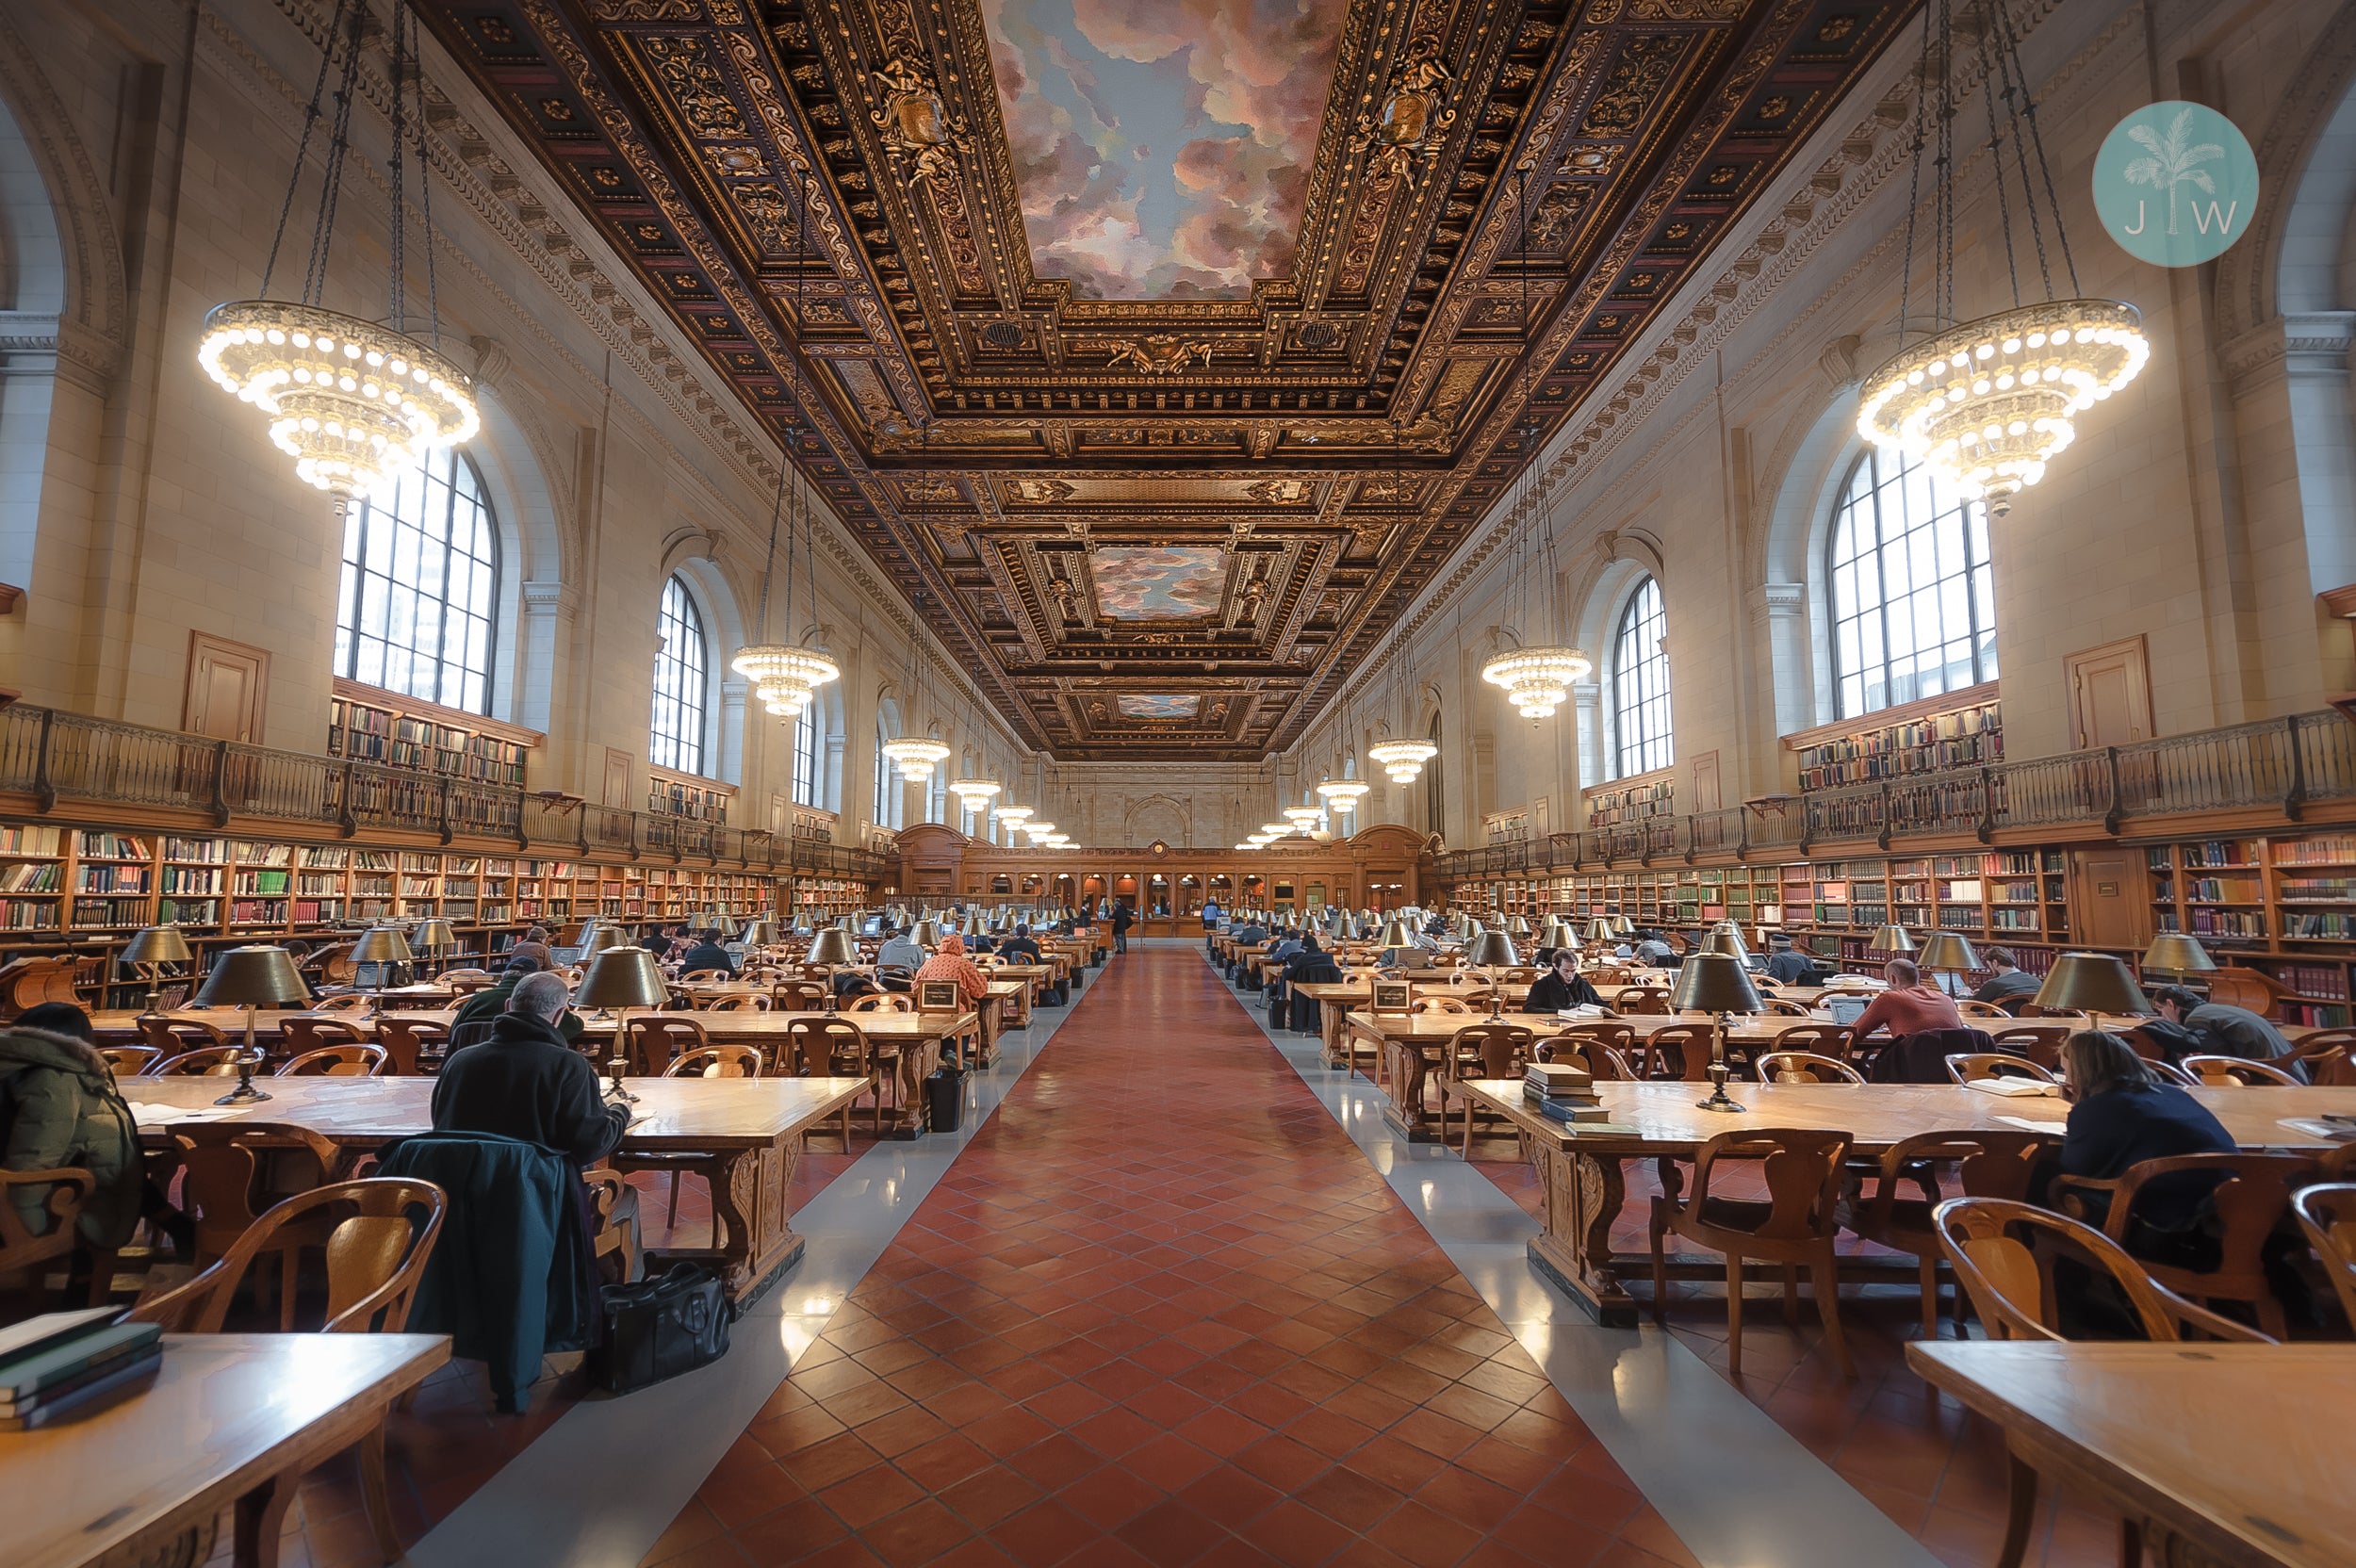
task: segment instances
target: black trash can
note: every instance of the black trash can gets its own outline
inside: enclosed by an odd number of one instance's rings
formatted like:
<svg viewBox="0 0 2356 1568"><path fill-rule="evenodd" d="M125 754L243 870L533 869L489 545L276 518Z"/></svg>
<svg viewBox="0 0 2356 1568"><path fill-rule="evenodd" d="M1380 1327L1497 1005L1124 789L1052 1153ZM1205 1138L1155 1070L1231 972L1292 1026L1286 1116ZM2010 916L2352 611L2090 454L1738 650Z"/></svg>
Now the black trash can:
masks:
<svg viewBox="0 0 2356 1568"><path fill-rule="evenodd" d="M956 1133L961 1126L962 1092L965 1072L960 1069L944 1067L931 1072L924 1081L926 1131Z"/></svg>

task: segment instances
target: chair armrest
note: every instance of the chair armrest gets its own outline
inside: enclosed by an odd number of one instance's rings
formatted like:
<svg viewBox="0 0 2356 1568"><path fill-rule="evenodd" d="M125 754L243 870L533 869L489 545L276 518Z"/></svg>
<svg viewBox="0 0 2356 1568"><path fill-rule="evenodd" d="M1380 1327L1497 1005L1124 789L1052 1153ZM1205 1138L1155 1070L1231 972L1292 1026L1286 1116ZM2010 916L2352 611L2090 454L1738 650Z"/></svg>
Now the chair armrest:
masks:
<svg viewBox="0 0 2356 1568"><path fill-rule="evenodd" d="M53 1186L45 1201L45 1207L62 1225L70 1225L75 1221L84 1203L95 1190L95 1176L84 1168L53 1168L27 1171L0 1169L0 1194L12 1187L48 1184Z"/></svg>
<svg viewBox="0 0 2356 1568"><path fill-rule="evenodd" d="M2273 1344L2281 1343L2266 1333L2224 1316L2171 1292L2152 1282L2152 1286L2165 1299L2164 1304L2182 1325L2198 1329L2214 1338L2244 1343Z"/></svg>
<svg viewBox="0 0 2356 1568"><path fill-rule="evenodd" d="M2101 1227L2107 1238L2123 1245L2126 1221L2135 1189L2141 1181L2133 1171L2127 1176L2107 1181L2067 1174L2055 1176L2048 1192L2058 1211L2083 1223L2087 1220L2087 1206L2071 1196L2076 1193L2107 1195L2110 1200Z"/></svg>

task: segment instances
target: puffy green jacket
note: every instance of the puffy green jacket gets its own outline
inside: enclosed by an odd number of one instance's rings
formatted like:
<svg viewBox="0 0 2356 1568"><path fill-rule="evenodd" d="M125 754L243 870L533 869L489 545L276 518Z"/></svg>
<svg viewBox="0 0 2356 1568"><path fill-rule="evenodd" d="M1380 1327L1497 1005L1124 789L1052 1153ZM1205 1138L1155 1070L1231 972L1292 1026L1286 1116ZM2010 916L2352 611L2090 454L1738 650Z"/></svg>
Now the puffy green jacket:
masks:
<svg viewBox="0 0 2356 1568"><path fill-rule="evenodd" d="M0 1033L0 1167L18 1171L76 1167L90 1171L97 1184L78 1221L83 1236L96 1246L111 1250L127 1243L138 1221L145 1174L135 1120L106 1065L91 1046L74 1037L37 1030L14 1029ZM37 1233L47 1227L48 1185L11 1188L11 1198L21 1221Z"/></svg>

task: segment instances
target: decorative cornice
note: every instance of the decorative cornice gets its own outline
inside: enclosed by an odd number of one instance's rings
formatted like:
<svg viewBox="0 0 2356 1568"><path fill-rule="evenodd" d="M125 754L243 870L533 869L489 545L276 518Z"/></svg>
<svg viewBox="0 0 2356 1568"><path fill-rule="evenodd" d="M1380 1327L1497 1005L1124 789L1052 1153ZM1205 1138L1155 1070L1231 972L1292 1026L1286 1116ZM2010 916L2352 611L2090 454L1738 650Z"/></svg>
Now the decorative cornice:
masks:
<svg viewBox="0 0 2356 1568"><path fill-rule="evenodd" d="M2337 311L2281 315L2233 338L2219 351L2233 399L2237 403L2279 375L2306 379L2348 379L2349 349L2356 346L2356 312Z"/></svg>

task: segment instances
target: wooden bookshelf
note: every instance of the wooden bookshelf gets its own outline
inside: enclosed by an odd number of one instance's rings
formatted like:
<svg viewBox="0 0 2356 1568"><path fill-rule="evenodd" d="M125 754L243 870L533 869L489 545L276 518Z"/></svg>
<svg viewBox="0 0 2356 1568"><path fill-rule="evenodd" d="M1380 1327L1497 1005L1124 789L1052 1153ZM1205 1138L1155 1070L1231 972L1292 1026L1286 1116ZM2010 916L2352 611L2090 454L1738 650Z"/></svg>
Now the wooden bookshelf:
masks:
<svg viewBox="0 0 2356 1568"><path fill-rule="evenodd" d="M646 811L652 814L716 824L726 823L729 802L736 792L735 787L708 778L650 766Z"/></svg>
<svg viewBox="0 0 2356 1568"><path fill-rule="evenodd" d="M1783 737L1784 747L1795 754L1798 788L1803 792L1831 791L1897 778L1988 765L2003 760L2003 733L1997 683L1988 683Z"/></svg>
<svg viewBox="0 0 2356 1568"><path fill-rule="evenodd" d="M339 678L332 684L327 755L418 772L518 788L524 785L530 753L546 743L542 733Z"/></svg>
<svg viewBox="0 0 2356 1568"><path fill-rule="evenodd" d="M2232 837L2148 845L2144 849L2154 930L2190 932L2218 959L2266 972L2296 993L2280 1010L2289 1021L2335 1027L2351 1023L2350 997L2356 990L2356 834L2338 832L2294 837Z"/></svg>
<svg viewBox="0 0 2356 1568"><path fill-rule="evenodd" d="M1651 817L1675 813L1673 770L1663 769L1589 788L1581 792L1585 805L1585 826L1596 829L1634 823Z"/></svg>

